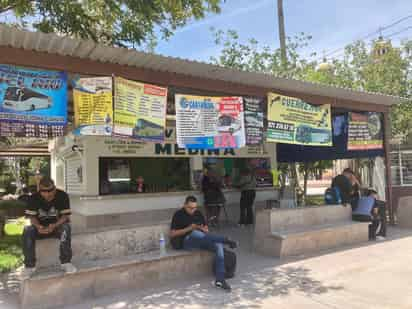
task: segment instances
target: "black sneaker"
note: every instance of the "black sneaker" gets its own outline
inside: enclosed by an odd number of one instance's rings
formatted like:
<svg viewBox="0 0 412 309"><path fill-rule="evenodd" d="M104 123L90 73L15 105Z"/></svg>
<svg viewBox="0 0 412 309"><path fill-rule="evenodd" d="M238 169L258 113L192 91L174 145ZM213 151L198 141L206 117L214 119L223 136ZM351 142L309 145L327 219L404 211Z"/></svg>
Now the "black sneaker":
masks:
<svg viewBox="0 0 412 309"><path fill-rule="evenodd" d="M225 240L225 244L226 244L232 249L236 249L238 247L238 243L235 241L228 238Z"/></svg>
<svg viewBox="0 0 412 309"><path fill-rule="evenodd" d="M215 283L215 287L220 288L228 292L232 291L231 290L231 288L229 284L224 280L216 280Z"/></svg>

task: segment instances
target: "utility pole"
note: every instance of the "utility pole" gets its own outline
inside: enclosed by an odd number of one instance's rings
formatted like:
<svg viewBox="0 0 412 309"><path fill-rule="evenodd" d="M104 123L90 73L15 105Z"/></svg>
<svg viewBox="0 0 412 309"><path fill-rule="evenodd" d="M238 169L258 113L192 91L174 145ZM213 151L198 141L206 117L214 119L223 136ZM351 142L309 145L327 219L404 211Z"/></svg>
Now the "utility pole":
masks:
<svg viewBox="0 0 412 309"><path fill-rule="evenodd" d="M278 21L279 35L280 45L281 57L282 67L285 72L286 72L287 68L287 60L286 47L285 28L284 21L283 4L283 0L277 0L277 5Z"/></svg>

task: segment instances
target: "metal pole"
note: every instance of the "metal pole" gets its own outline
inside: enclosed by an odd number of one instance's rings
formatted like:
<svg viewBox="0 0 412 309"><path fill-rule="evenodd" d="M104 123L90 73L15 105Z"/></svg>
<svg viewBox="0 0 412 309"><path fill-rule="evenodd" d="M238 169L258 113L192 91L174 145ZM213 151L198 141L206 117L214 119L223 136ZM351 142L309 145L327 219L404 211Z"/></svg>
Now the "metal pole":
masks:
<svg viewBox="0 0 412 309"><path fill-rule="evenodd" d="M386 187L387 204L389 212L390 222L392 224L396 223L395 222L394 217L394 207L397 207L392 202L392 177L391 173L390 154L390 137L391 135L390 128L391 130L389 114L390 110L389 110L384 113L384 124L383 128L384 132L384 148L385 158L386 180L387 178Z"/></svg>
<svg viewBox="0 0 412 309"><path fill-rule="evenodd" d="M279 34L280 45L281 57L282 67L284 71L284 73L286 73L287 67L287 62L286 45L285 28L284 21L283 4L283 0L278 0L277 3L278 22Z"/></svg>

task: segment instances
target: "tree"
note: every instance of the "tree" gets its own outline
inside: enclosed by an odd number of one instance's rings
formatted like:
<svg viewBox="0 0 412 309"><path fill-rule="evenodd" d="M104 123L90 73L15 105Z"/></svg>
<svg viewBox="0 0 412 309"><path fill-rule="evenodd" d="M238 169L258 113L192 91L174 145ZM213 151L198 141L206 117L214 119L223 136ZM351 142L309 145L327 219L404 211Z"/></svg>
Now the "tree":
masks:
<svg viewBox="0 0 412 309"><path fill-rule="evenodd" d="M407 98L397 105L393 107L391 116L392 120L392 131L393 135L401 136L405 141L409 140L412 144L412 103L410 98L412 90L412 40L403 42L400 47L392 47L388 41L386 53L377 56L374 52L377 42L371 42L372 49L367 42L359 41L346 47L342 59L331 59L331 65L325 70L319 70L318 61L308 61L300 55L299 50L309 44L311 37L302 33L292 38L287 38L287 72L283 71L280 53L280 49L272 49L267 46L260 46L259 42L252 38L246 43L240 43L238 34L232 30L226 32L213 30L215 35L215 43L223 47L220 56L211 58L212 62L218 65L249 71L260 72L334 86L357 90L375 92ZM308 176L315 164L322 164L316 162L312 164L302 164L299 171L303 174L305 194ZM283 171L290 173L292 169L283 167Z"/></svg>
<svg viewBox="0 0 412 309"><path fill-rule="evenodd" d="M79 38L91 40L117 46L141 45L145 44L152 45L156 42L156 34L159 30L164 39L170 37L177 28L184 26L190 19L203 19L208 12L219 13L221 0L154 0L150 1L142 0L84 0L80 1L76 0L0 0L0 16L12 13L16 20L14 25L22 28L35 29L47 33L54 32Z"/></svg>
<svg viewBox="0 0 412 309"><path fill-rule="evenodd" d="M215 35L215 43L222 47L220 56L211 58L212 62L219 65L249 71L260 72L323 84L357 90L374 92L406 98L401 103L393 107L391 116L392 120L392 135L402 137L404 141L412 140L412 104L411 100L412 90L412 40L402 42L399 47L392 47L388 41L387 52L377 57L372 51L378 42L374 41L370 44L359 40L345 48L343 58L339 59L331 59L330 70L318 70L318 61L308 61L299 54L300 49L309 45L311 37L302 33L292 38L288 37L286 46L287 54L287 72L283 72L281 62L280 49L272 49L267 46L261 46L257 40L249 39L247 43L240 43L238 34L233 29L226 32L213 30Z"/></svg>

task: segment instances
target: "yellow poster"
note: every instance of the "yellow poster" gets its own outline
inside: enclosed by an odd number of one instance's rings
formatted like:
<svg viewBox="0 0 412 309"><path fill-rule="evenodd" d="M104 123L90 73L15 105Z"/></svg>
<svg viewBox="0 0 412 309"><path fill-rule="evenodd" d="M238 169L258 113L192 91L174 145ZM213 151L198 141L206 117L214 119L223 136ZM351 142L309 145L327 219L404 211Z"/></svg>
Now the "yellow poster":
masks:
<svg viewBox="0 0 412 309"><path fill-rule="evenodd" d="M285 96L274 93L268 93L268 118L267 141L291 144L300 144L314 146L332 146L331 105L322 105L318 106L309 104L297 98Z"/></svg>
<svg viewBox="0 0 412 309"><path fill-rule="evenodd" d="M166 122L167 88L132 81L119 77L115 77L114 123L114 133L117 135L131 137L138 139L154 141L164 141L164 131Z"/></svg>
<svg viewBox="0 0 412 309"><path fill-rule="evenodd" d="M81 78L76 81L73 91L75 119L75 127L74 134L81 135L111 135L112 133L113 106L112 93L112 77L98 77L96 78Z"/></svg>

